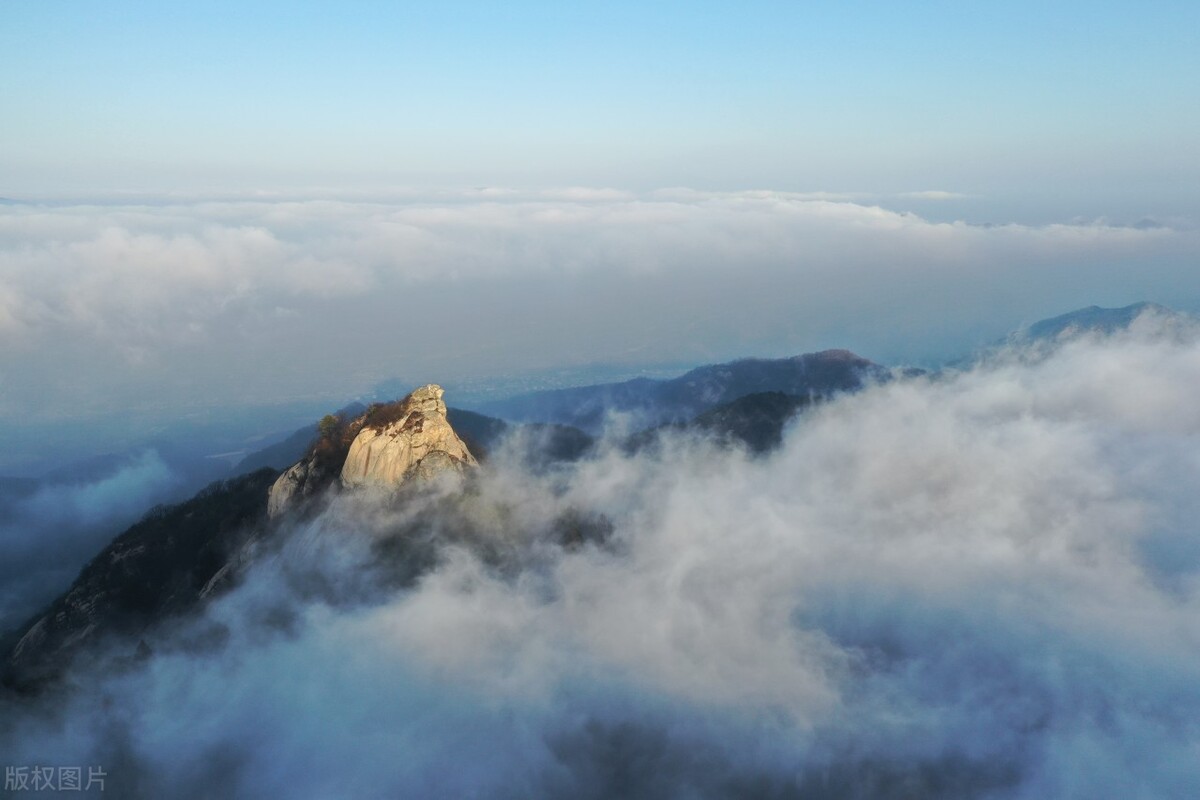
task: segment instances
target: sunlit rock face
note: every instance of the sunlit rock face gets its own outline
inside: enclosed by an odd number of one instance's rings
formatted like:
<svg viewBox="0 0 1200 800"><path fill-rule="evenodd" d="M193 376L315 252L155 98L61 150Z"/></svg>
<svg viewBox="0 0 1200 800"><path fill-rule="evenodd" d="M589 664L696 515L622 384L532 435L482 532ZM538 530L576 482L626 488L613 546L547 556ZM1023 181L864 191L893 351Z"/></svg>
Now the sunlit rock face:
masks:
<svg viewBox="0 0 1200 800"><path fill-rule="evenodd" d="M395 488L412 479L429 479L450 472L461 472L478 463L467 446L450 425L441 386L430 384L419 388L400 401L372 406L366 413L349 422L338 419L312 446L304 458L280 475L271 488L268 499L268 517L274 518L294 509L339 481L348 488L368 487Z"/></svg>
<svg viewBox="0 0 1200 800"><path fill-rule="evenodd" d="M444 392L440 386L430 384L417 389L401 402L368 414L361 429L351 444L341 472L342 483L348 487L372 486L395 487L413 478L430 478L448 472L459 472L478 463L448 422L446 406L442 399Z"/></svg>

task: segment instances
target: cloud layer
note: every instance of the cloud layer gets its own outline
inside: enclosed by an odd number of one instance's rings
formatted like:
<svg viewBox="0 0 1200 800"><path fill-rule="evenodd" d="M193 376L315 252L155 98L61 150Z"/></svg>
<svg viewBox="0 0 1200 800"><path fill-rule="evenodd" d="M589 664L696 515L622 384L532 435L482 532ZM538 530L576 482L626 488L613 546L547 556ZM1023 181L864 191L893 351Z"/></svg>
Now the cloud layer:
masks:
<svg viewBox="0 0 1200 800"><path fill-rule="evenodd" d="M1190 278L1199 249L1194 231L1100 224L983 226L932 222L915 215L834 197L776 192L709 193L678 189L638 195L613 190L577 189L535 194L507 190L311 199L285 197L189 199L155 203L0 207L0 407L7 413L55 417L157 403L177 406L320 396L340 399L389 376L440 381L587 362L709 361L748 354L783 354L848 345L878 358L958 353L1025 320L1096 302L1111 305L1149 299L1187 306L1200 302Z"/></svg>
<svg viewBox="0 0 1200 800"><path fill-rule="evenodd" d="M1200 777L1200 546L1197 542L1200 345L1197 332L1147 316L1128 334L1070 342L1049 354L1004 354L956 375L892 383L816 408L793 424L780 451L758 460L685 438L634 457L615 448L565 471L532 473L499 451L466 502L444 517L445 495L394 507L345 496L292 535L287 547L213 608L203 626L222 625L227 642L204 651L165 640L145 667L84 690L47 722L8 716L10 762L105 762L127 796L292 796L956 797L1184 796ZM409 542L450 535L435 568L399 592L372 590L372 543L401 529ZM610 519L609 542L565 552L545 539L565 511Z"/></svg>

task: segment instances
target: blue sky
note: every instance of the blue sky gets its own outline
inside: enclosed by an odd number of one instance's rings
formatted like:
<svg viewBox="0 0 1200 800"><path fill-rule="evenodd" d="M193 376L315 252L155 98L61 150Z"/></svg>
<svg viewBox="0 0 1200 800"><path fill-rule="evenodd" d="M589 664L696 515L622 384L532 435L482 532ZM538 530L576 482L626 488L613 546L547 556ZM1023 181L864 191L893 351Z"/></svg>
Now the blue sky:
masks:
<svg viewBox="0 0 1200 800"><path fill-rule="evenodd" d="M0 178L4 193L193 190L292 186L471 185L663 187L895 193L936 189L978 196L955 211L1003 217L1194 215L1200 162L1200 6L1194 3L541 3L141 3L111 2L9 2L0 7L0 85L3 91Z"/></svg>

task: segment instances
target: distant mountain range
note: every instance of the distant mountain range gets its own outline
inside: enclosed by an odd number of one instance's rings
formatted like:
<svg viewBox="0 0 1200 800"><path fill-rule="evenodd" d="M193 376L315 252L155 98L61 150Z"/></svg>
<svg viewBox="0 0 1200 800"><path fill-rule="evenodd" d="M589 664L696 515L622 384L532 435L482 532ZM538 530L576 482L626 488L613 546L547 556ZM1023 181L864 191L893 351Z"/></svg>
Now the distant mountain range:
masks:
<svg viewBox="0 0 1200 800"><path fill-rule="evenodd" d="M1010 335L1009 341L1049 340L1086 332L1109 334L1128 328L1133 321L1142 314L1148 312L1174 316L1177 312L1160 305L1146 302L1141 302L1118 308L1106 308L1091 306L1037 322Z"/></svg>
<svg viewBox="0 0 1200 800"><path fill-rule="evenodd" d="M484 405L479 410L490 415L514 421L532 421L572 425L590 433L598 433L611 413L632 416L634 427L643 428L688 421L700 414L749 394L775 392L810 398L828 397L839 392L858 390L867 383L891 378L891 370L845 350L829 350L779 359L747 359L696 368L676 378L664 380L639 378L623 382L535 392Z"/></svg>

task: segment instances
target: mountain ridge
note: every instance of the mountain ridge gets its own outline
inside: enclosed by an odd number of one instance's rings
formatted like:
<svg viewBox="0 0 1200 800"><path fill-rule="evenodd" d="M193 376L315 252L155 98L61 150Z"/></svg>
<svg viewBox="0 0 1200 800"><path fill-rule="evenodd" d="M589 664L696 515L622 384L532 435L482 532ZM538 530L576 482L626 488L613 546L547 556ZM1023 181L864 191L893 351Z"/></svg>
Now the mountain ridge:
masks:
<svg viewBox="0 0 1200 800"><path fill-rule="evenodd" d="M1129 327L1139 317L1146 312L1173 315L1179 313L1157 303L1142 301L1125 306L1109 308L1093 305L1041 320L1010 334L1009 340L1021 341L1054 339L1084 332L1111 334Z"/></svg>
<svg viewBox="0 0 1200 800"><path fill-rule="evenodd" d="M635 378L624 382L534 392L480 406L482 412L514 421L558 423L575 426L589 433L597 433L603 426L606 415L614 412L632 414L642 428L687 421L704 412L748 394L776 391L791 395L821 397L859 389L869 382L891 378L891 370L844 349L834 349L777 359L749 358L698 367L672 379Z"/></svg>

